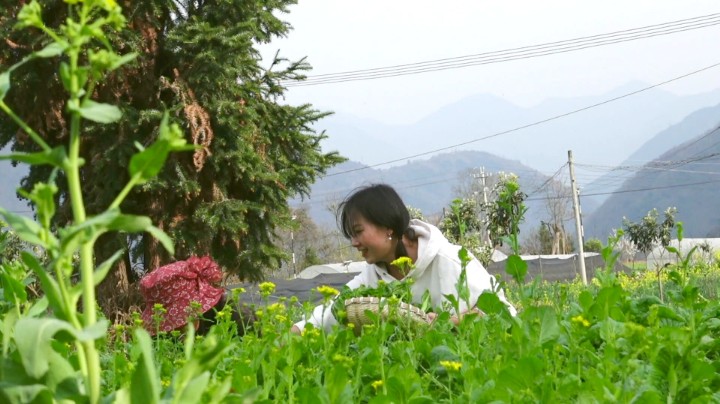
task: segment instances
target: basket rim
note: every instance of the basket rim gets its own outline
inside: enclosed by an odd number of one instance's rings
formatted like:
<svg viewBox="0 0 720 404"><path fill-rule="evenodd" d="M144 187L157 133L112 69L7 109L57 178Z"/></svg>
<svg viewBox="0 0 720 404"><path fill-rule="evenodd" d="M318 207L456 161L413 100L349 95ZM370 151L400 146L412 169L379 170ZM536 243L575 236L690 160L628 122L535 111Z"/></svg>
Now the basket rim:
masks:
<svg viewBox="0 0 720 404"><path fill-rule="evenodd" d="M368 323L367 318L364 314L365 310L369 310L376 313L380 311L380 304L387 299L373 296L361 296L349 298L344 300L345 308L349 318L357 316L361 317L356 319L361 323ZM398 309L403 317L407 317L413 321L419 323L429 324L431 320L423 310L418 307L408 303L402 302L398 302ZM383 310L383 315L387 316L387 305ZM352 316L352 310L356 312Z"/></svg>

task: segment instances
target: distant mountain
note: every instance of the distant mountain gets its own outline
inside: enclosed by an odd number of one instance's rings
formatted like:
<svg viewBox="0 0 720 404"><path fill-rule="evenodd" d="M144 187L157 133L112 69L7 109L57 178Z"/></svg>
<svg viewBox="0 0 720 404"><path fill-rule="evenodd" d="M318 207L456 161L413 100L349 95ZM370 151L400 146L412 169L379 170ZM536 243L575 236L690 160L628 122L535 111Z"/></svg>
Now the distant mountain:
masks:
<svg viewBox="0 0 720 404"><path fill-rule="evenodd" d="M633 82L604 95L586 97L550 99L531 107L523 108L497 97L481 94L466 98L442 108L412 125L386 125L356 117L340 112L319 122L315 128L327 131L329 138L322 143L325 150L335 150L352 160L374 165L413 156L427 156L439 151L452 150L456 144L460 150L478 150L519 162L542 172L553 172L567 161L567 150L572 150L576 161L617 165L627 158L658 133L679 122L692 112L716 104L720 98L720 90L694 95L680 96L655 88L625 97L629 93L647 87L648 84Z"/></svg>
<svg viewBox="0 0 720 404"><path fill-rule="evenodd" d="M664 153L622 184L604 203L584 220L585 237L598 237L605 240L613 228L621 228L623 216L637 222L655 207L661 215L669 206L678 208L676 219L684 223L684 237L720 237L720 157L720 115L716 107L705 111L717 117L713 129L684 142ZM662 133L659 138L668 134Z"/></svg>
<svg viewBox="0 0 720 404"><path fill-rule="evenodd" d="M680 122L665 129L646 142L619 165L619 169L612 171L583 187L582 194L587 196L581 197L581 203L586 214L593 214L593 207L600 206L625 179L628 171L633 167L640 166L657 158L674 147L684 142L698 137L717 127L720 122L720 104L714 106L701 109L692 113Z"/></svg>
<svg viewBox="0 0 720 404"><path fill-rule="evenodd" d="M426 217L442 214L443 208L447 208L455 197L459 196L456 191L463 183L467 183L469 170L482 167L489 173L496 174L501 171L518 174L522 190L529 192L547 179L544 175L516 161L506 159L483 152L475 151L460 151L439 154L429 159L412 161L400 166L380 169L349 161L333 168L328 174L313 185L310 199L290 201L292 206L308 208L311 217L316 223L326 226L335 226L335 212L337 204L356 188L370 183L385 182L396 188L406 204L421 210ZM526 223L537 225L544 212L542 202L530 200Z"/></svg>

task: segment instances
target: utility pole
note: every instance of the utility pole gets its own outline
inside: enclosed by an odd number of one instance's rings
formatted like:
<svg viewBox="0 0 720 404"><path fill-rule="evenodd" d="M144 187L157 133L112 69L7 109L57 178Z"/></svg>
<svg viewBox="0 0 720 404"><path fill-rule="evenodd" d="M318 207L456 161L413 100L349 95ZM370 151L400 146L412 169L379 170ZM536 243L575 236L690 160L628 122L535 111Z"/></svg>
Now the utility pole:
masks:
<svg viewBox="0 0 720 404"><path fill-rule="evenodd" d="M568 163L571 182L571 190L573 198L573 203L575 215L576 229L578 241L579 260L582 279L584 285L588 284L584 257L583 232L579 199L574 172L572 151L568 150Z"/></svg>
<svg viewBox="0 0 720 404"><path fill-rule="evenodd" d="M295 278L297 278L297 273L296 260L294 244L294 231L292 227L291 228L291 233L290 231L291 239L291 244L292 262L294 277ZM296 220L297 216L293 214L291 218L293 222Z"/></svg>
<svg viewBox="0 0 720 404"><path fill-rule="evenodd" d="M484 166L480 168L480 174L475 173L472 175L474 179L480 179L483 195L483 202L486 206L488 202L487 195L486 179L491 174L485 173ZM481 210L482 217L481 222L484 226L482 230L482 240L483 244L490 245L489 234L487 227L487 218L483 210Z"/></svg>

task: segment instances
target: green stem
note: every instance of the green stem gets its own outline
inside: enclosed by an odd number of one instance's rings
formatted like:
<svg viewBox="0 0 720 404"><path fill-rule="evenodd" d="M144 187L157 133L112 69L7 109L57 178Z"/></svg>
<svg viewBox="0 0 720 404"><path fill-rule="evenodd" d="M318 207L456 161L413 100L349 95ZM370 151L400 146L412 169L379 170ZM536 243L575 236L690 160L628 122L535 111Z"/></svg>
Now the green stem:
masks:
<svg viewBox="0 0 720 404"><path fill-rule="evenodd" d="M68 191L74 219L76 225L83 223L86 219L86 213L83 200L80 176L80 131L81 119L78 111L73 111L71 117L70 142L68 160L65 168L68 184ZM84 326L88 327L96 323L96 301L93 276L93 247L92 242L85 242L80 249L80 268L82 287ZM99 402L100 394L100 364L99 357L94 340L82 342L84 348L86 361L85 374L90 402L95 403ZM78 68L78 50L73 50L68 53L70 57L70 69L71 85L69 102L75 105L79 105L79 97L80 89L77 76Z"/></svg>
<svg viewBox="0 0 720 404"><path fill-rule="evenodd" d="M134 175L128 182L125 186L117 196L109 207L109 209L114 209L119 207L122 202L129 193L139 181L140 175Z"/></svg>
<svg viewBox="0 0 720 404"><path fill-rule="evenodd" d="M11 110L3 100L0 100L0 108L8 115L12 118L14 122L32 138L35 143L39 145L43 150L47 152L51 150L50 146L30 127Z"/></svg>

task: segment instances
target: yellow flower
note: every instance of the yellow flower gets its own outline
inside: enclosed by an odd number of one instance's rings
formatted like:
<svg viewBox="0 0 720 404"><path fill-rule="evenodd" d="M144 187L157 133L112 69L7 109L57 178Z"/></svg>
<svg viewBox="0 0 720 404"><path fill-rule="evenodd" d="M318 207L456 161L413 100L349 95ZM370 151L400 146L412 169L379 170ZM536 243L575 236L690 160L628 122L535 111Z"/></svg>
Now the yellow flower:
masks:
<svg viewBox="0 0 720 404"><path fill-rule="evenodd" d="M245 288L239 287L241 288L236 288L232 289L232 299L234 300L238 300L239 296L242 294L246 292Z"/></svg>
<svg viewBox="0 0 720 404"><path fill-rule="evenodd" d="M350 357L339 354L335 354L333 357L333 362L340 364L344 366L350 366L354 363Z"/></svg>
<svg viewBox="0 0 720 404"><path fill-rule="evenodd" d="M455 372L460 370L461 366L462 368L462 363L454 361L440 361L440 365L444 367L446 370Z"/></svg>
<svg viewBox="0 0 720 404"><path fill-rule="evenodd" d="M325 300L327 300L339 294L339 291L336 289L326 285L322 285L318 287L317 286L316 291L322 295Z"/></svg>
<svg viewBox="0 0 720 404"><path fill-rule="evenodd" d="M581 315L577 315L579 316L572 317L571 320L572 322L580 324L585 327L589 327L591 325L590 322Z"/></svg>
<svg viewBox="0 0 720 404"><path fill-rule="evenodd" d="M377 380L371 383L372 386L375 390L376 391L381 388L384 384L384 381L382 380Z"/></svg>
<svg viewBox="0 0 720 404"><path fill-rule="evenodd" d="M414 265L412 261L409 257L400 257L391 262L391 265L394 266L398 267L404 274L406 274L411 271L414 267Z"/></svg>
<svg viewBox="0 0 720 404"><path fill-rule="evenodd" d="M216 319L221 320L225 319L229 319L231 315L230 309L226 309L231 307L229 306L227 306L221 310L217 312L216 317Z"/></svg>
<svg viewBox="0 0 720 404"><path fill-rule="evenodd" d="M274 303L269 305L266 309L269 314L282 314L286 312L286 307L284 304L280 303Z"/></svg>
<svg viewBox="0 0 720 404"><path fill-rule="evenodd" d="M315 337L319 337L320 333L319 329L307 327L302 330L301 335L310 338Z"/></svg>
<svg viewBox="0 0 720 404"><path fill-rule="evenodd" d="M270 282L263 282L259 284L259 289L263 297L267 297L275 291L276 286L274 283Z"/></svg>

